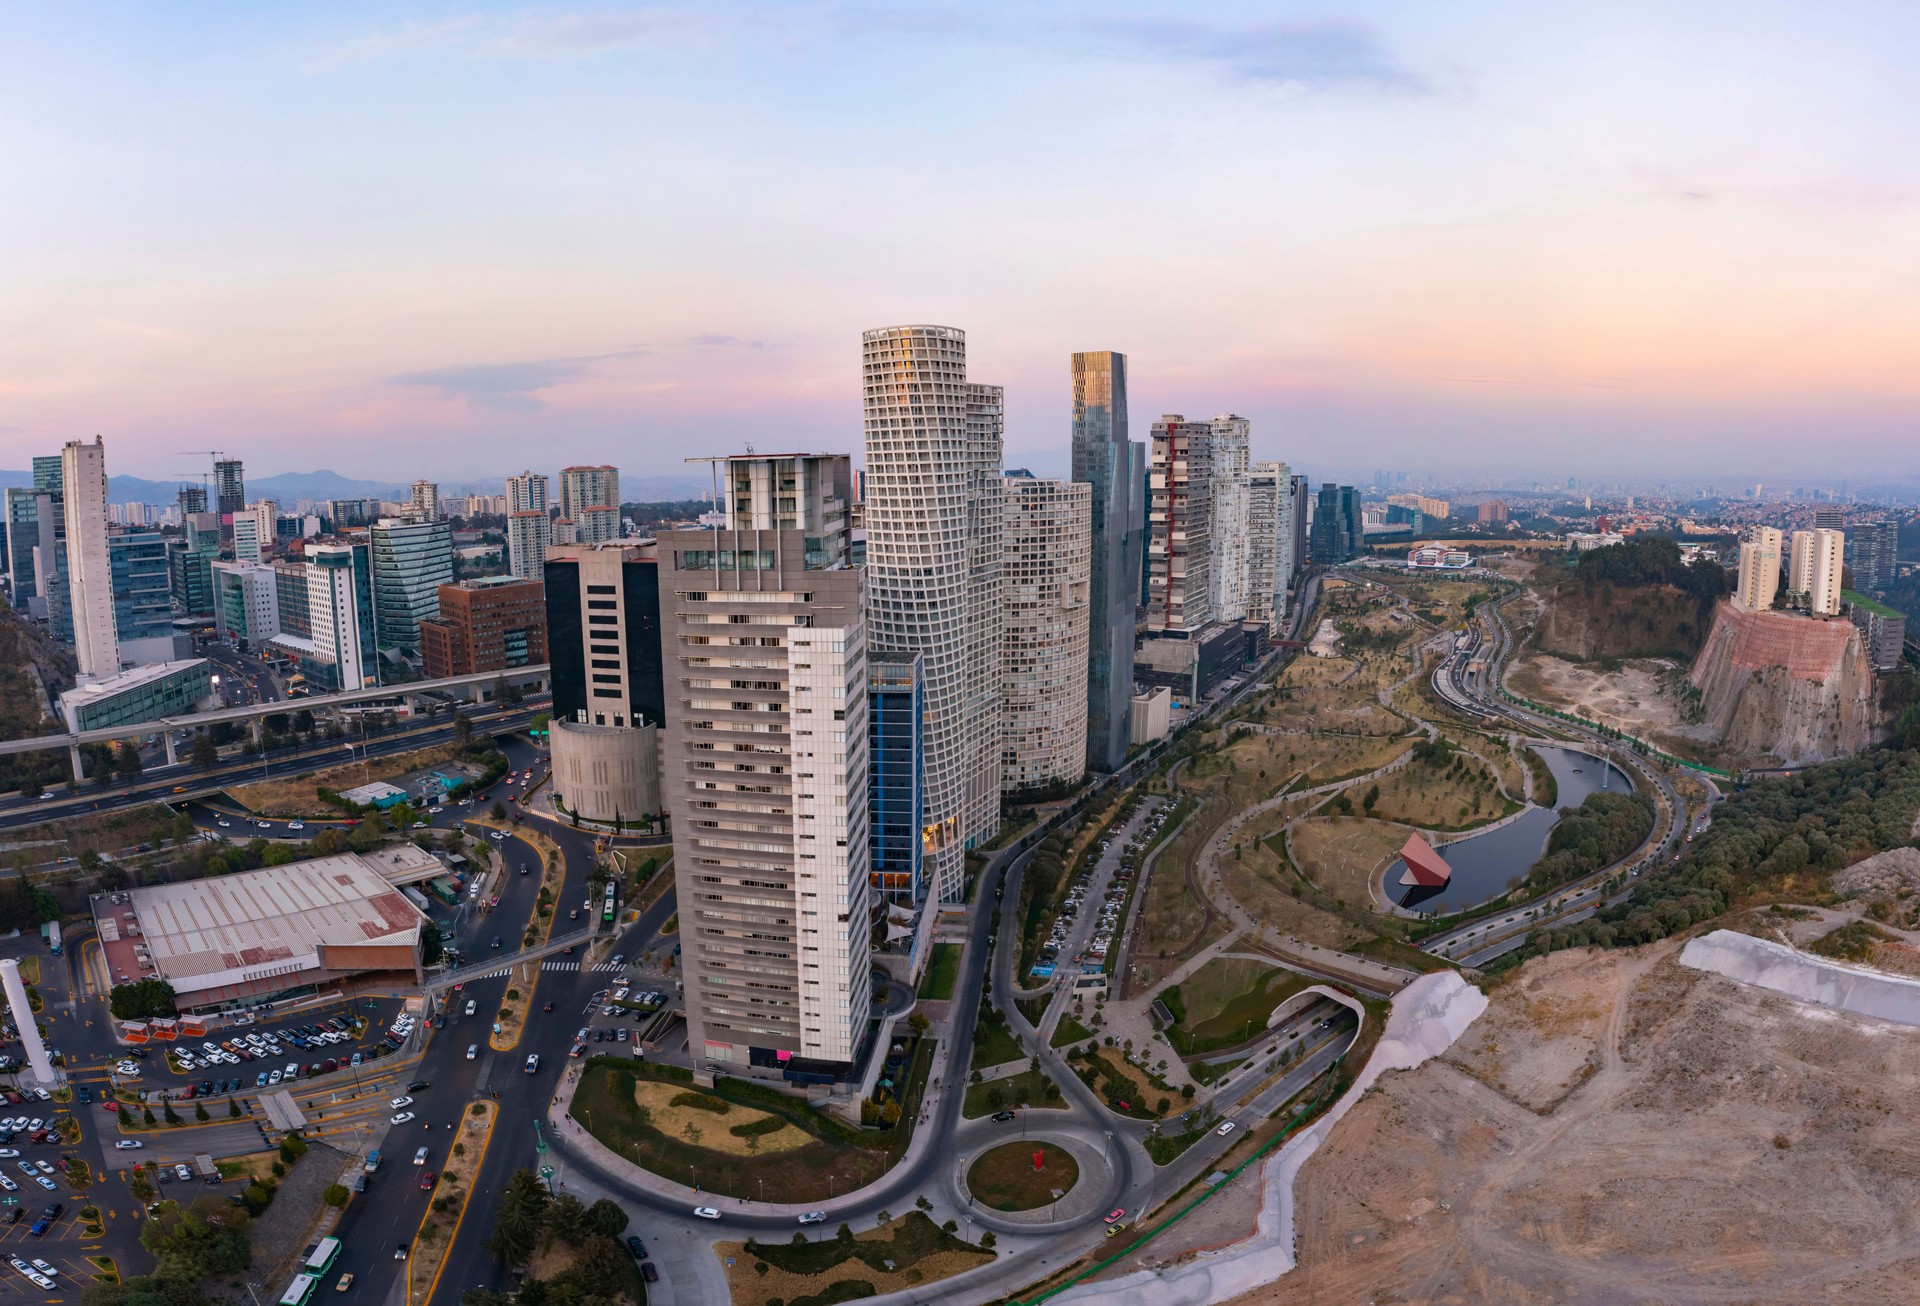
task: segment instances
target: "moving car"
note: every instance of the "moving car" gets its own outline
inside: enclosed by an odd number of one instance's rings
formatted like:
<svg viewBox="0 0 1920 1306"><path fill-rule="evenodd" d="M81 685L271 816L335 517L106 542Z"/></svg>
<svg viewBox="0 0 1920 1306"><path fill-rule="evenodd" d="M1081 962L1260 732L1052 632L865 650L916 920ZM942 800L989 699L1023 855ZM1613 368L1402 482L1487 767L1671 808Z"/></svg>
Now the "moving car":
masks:
<svg viewBox="0 0 1920 1306"><path fill-rule="evenodd" d="M809 1225L823 1222L827 1216L824 1211L811 1211L798 1216L798 1223L802 1225Z"/></svg>
<svg viewBox="0 0 1920 1306"><path fill-rule="evenodd" d="M1218 1136L1225 1136L1231 1134L1236 1128L1235 1122L1231 1121L1227 1121L1218 1127L1215 1131Z"/></svg>
<svg viewBox="0 0 1920 1306"><path fill-rule="evenodd" d="M721 1213L715 1208L704 1206L694 1207L692 1213L697 1217L710 1220L717 1220L721 1219Z"/></svg>
<svg viewBox="0 0 1920 1306"><path fill-rule="evenodd" d="M403 1095L391 1099L390 1103L390 1107L397 1110L408 1107L414 1104L414 1100L411 1096Z"/></svg>
<svg viewBox="0 0 1920 1306"><path fill-rule="evenodd" d="M390 1123L397 1125L405 1124L414 1120L416 1117L415 1113L403 1111L392 1116Z"/></svg>
<svg viewBox="0 0 1920 1306"><path fill-rule="evenodd" d="M337 1281L334 1289L339 1292L347 1291L352 1285L355 1279L355 1275L350 1272L341 1275Z"/></svg>
<svg viewBox="0 0 1920 1306"><path fill-rule="evenodd" d="M430 1148L426 1146L420 1146L414 1155L413 1160L413 1164L418 1165L424 1165L430 1153Z"/></svg>

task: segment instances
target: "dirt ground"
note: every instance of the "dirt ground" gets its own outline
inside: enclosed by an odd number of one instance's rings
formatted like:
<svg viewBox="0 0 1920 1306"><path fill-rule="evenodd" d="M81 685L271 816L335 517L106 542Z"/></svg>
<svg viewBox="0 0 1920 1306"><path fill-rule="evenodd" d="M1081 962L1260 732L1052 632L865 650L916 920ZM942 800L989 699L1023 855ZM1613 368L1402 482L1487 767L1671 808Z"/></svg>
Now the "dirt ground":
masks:
<svg viewBox="0 0 1920 1306"><path fill-rule="evenodd" d="M1636 951L1565 953L1531 963L1492 993L1492 1006L1443 1060L1382 1079L1303 1169L1298 1185L1299 1268L1242 1300L1247 1302L1546 1303L1698 1303L1913 1302L1920 1270L1920 1124L1910 1107L1920 1083L1920 1030L1841 1015L1677 966L1677 939Z"/></svg>
<svg viewBox="0 0 1920 1306"><path fill-rule="evenodd" d="M340 791L373 781L441 764L459 755L456 746L447 744L383 758L378 768L364 762L351 762L282 779L272 779L229 788L228 794L252 811L283 816L338 817L338 810L320 801L315 793L319 786Z"/></svg>
<svg viewBox="0 0 1920 1306"><path fill-rule="evenodd" d="M1411 833L1406 827L1357 817L1312 817L1296 823L1290 831L1288 845L1298 867L1322 889L1347 902L1370 907L1373 902L1368 883L1375 868L1385 859L1396 854Z"/></svg>
<svg viewBox="0 0 1920 1306"><path fill-rule="evenodd" d="M669 1136L680 1137L689 1124L700 1133L698 1146L730 1155L753 1155L790 1150L805 1146L815 1140L806 1132L790 1124L755 1138L755 1147L748 1147L748 1139L730 1133L733 1128L774 1118L768 1113L734 1103L722 1103L729 1109L723 1114L684 1105L676 1106L673 1100L689 1093L682 1085L641 1080L636 1082L635 1101L649 1109L654 1127Z"/></svg>
<svg viewBox="0 0 1920 1306"><path fill-rule="evenodd" d="M1666 686L1684 667L1665 659L1636 659L1620 663L1617 670L1608 672L1537 652L1521 661L1515 668L1509 682L1512 688L1523 695L1640 737L1671 742L1690 755L1713 743L1710 729L1687 723L1684 706Z"/></svg>

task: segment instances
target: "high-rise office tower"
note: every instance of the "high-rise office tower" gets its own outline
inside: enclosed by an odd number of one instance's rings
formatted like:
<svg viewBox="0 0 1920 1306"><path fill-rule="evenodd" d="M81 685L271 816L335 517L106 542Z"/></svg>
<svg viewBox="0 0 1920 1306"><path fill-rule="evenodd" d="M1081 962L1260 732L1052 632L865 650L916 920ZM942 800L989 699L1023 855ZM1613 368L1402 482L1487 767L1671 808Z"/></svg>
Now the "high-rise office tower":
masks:
<svg viewBox="0 0 1920 1306"><path fill-rule="evenodd" d="M508 506L507 536L509 572L520 578L537 578L541 576L545 558L552 543L552 526L549 511L549 480L547 475L528 472L506 478Z"/></svg>
<svg viewBox="0 0 1920 1306"><path fill-rule="evenodd" d="M416 480L412 484L406 516L432 521L440 517L440 500L438 484L427 480Z"/></svg>
<svg viewBox="0 0 1920 1306"><path fill-rule="evenodd" d="M1079 781L1086 771L1087 651L1089 628L1091 485L1010 474L1006 479L1008 496L1005 564L1003 569L1002 790L1012 793Z"/></svg>
<svg viewBox="0 0 1920 1306"><path fill-rule="evenodd" d="M1326 564L1348 560L1359 550L1364 528L1359 516L1358 497L1352 487L1323 482L1317 494L1311 530L1312 539L1311 550L1314 560Z"/></svg>
<svg viewBox="0 0 1920 1306"><path fill-rule="evenodd" d="M82 677L102 679L119 673L119 652L114 621L114 597L107 537L106 473L103 441L97 435L94 443L70 442L63 447L61 468L67 543L67 569L78 672Z"/></svg>
<svg viewBox="0 0 1920 1306"><path fill-rule="evenodd" d="M13 607L18 611L31 614L35 612L35 598L44 608L44 599L37 590L34 554L40 542L40 521L38 513L38 496L32 487L7 487L4 493L9 591Z"/></svg>
<svg viewBox="0 0 1920 1306"><path fill-rule="evenodd" d="M966 380L965 334L956 328L919 325L863 332L868 618L869 638L876 652L922 655L927 726L924 740L926 869L940 902L960 902L964 892L964 850L997 830L999 807L1000 591L1004 525L1001 389Z"/></svg>
<svg viewBox="0 0 1920 1306"><path fill-rule="evenodd" d="M1814 529L1844 530L1846 513L1842 507L1816 509L1814 515Z"/></svg>
<svg viewBox="0 0 1920 1306"><path fill-rule="evenodd" d="M107 542L115 629L119 660L136 667L170 661L183 652L176 644L171 597L167 540L156 530L116 530L109 534Z"/></svg>
<svg viewBox="0 0 1920 1306"><path fill-rule="evenodd" d="M1815 615L1837 614L1844 553L1844 535L1840 530L1794 530L1788 538L1788 593Z"/></svg>
<svg viewBox="0 0 1920 1306"><path fill-rule="evenodd" d="M544 581L493 576L439 586L439 616L420 621L421 656L425 677L434 679L516 668L549 661Z"/></svg>
<svg viewBox="0 0 1920 1306"><path fill-rule="evenodd" d="M1112 772L1122 764L1128 749L1134 636L1145 550L1146 516L1146 447L1128 439L1126 355L1101 351L1072 354L1073 406L1072 479L1091 488L1091 552L1086 765L1096 770Z"/></svg>
<svg viewBox="0 0 1920 1306"><path fill-rule="evenodd" d="M1309 527L1312 508L1312 501L1308 477L1296 474L1293 478L1292 511L1293 547L1287 580L1290 594L1293 580L1298 577L1309 561Z"/></svg>
<svg viewBox="0 0 1920 1306"><path fill-rule="evenodd" d="M1736 598L1741 605L1751 611L1765 611L1772 608L1780 580L1782 543L1782 531L1769 527L1756 527L1741 548Z"/></svg>
<svg viewBox="0 0 1920 1306"><path fill-rule="evenodd" d="M861 571L850 564L850 460L842 454L720 458L724 524L716 530L671 530L660 534L663 649L669 672L662 786L673 818L675 859L686 875L680 934L689 1047L698 1074L729 1065L786 1066L841 1075L851 1063L866 1026L871 996L867 648Z"/></svg>
<svg viewBox="0 0 1920 1306"><path fill-rule="evenodd" d="M553 714L550 737L555 795L567 812L592 821L619 824L657 815L667 807L661 785L660 748L666 705L663 671L661 570L655 543L562 546L549 553L544 566L546 650L552 670Z"/></svg>
<svg viewBox="0 0 1920 1306"><path fill-rule="evenodd" d="M318 544L305 550L306 617L310 630L311 658L301 659L309 680L334 690L358 689L377 682L377 659L368 546L342 543ZM287 627L287 604L281 604L282 626Z"/></svg>
<svg viewBox="0 0 1920 1306"><path fill-rule="evenodd" d="M1896 577L1897 525L1890 521L1855 524L1848 532L1855 589L1862 592L1880 592L1888 588Z"/></svg>
<svg viewBox="0 0 1920 1306"><path fill-rule="evenodd" d="M1358 555L1365 551L1364 524L1361 496L1355 487L1343 485L1339 489L1339 504L1344 518L1348 540L1349 555Z"/></svg>
<svg viewBox="0 0 1920 1306"><path fill-rule="evenodd" d="M594 543L621 538L619 469L610 465L564 467L560 474L560 516L574 524L576 536L580 543Z"/></svg>
<svg viewBox="0 0 1920 1306"><path fill-rule="evenodd" d="M453 581L453 561L450 524L437 516L431 519L381 520L369 531L376 618L376 647L409 655L419 653L421 621L439 617L439 587Z"/></svg>
<svg viewBox="0 0 1920 1306"><path fill-rule="evenodd" d="M223 537L226 542L231 542L233 517L244 509L246 498L242 460L226 459L214 462L214 510L220 515Z"/></svg>
<svg viewBox="0 0 1920 1306"><path fill-rule="evenodd" d="M1249 538L1250 534L1249 474L1250 470L1250 420L1230 414L1220 414L1211 419L1212 519L1210 527L1211 556L1209 570L1210 602L1214 621L1239 621L1247 618L1250 608Z"/></svg>
<svg viewBox="0 0 1920 1306"><path fill-rule="evenodd" d="M1147 629L1151 632L1193 632L1214 620L1211 604L1212 526L1213 522L1212 425L1205 421L1188 422L1179 414L1163 415L1152 427L1150 451L1150 488L1148 560Z"/></svg>
<svg viewBox="0 0 1920 1306"><path fill-rule="evenodd" d="M278 569L271 565L218 561L212 564L215 631L221 638L236 639L244 647L256 650L265 642L281 635ZM284 564L295 568L300 564Z"/></svg>
<svg viewBox="0 0 1920 1306"><path fill-rule="evenodd" d="M250 512L243 511L232 518L232 537L234 557L238 561L246 563L260 563L269 551L262 537L258 518Z"/></svg>
<svg viewBox="0 0 1920 1306"><path fill-rule="evenodd" d="M1290 523L1283 525L1283 516L1291 491L1291 479L1282 463L1260 462L1251 465L1248 481L1249 522L1248 541L1248 619L1275 626L1284 612L1286 594L1282 558L1283 548L1291 548Z"/></svg>

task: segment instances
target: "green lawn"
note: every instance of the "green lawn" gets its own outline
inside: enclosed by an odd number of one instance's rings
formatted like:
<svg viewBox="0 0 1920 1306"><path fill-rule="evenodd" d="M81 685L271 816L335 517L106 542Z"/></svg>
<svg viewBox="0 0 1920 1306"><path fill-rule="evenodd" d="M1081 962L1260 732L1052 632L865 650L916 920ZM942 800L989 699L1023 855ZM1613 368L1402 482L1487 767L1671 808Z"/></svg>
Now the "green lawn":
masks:
<svg viewBox="0 0 1920 1306"><path fill-rule="evenodd" d="M1031 1026L1038 1028L1052 997L1050 993L1034 997L1017 999L1015 1004Z"/></svg>
<svg viewBox="0 0 1920 1306"><path fill-rule="evenodd" d="M1038 1109L1065 1109L1066 1105L1049 1077L1042 1071L1023 1070L1012 1076L968 1085L963 1102L963 1117L974 1118L989 1115L1001 1109L1028 1107Z"/></svg>
<svg viewBox="0 0 1920 1306"><path fill-rule="evenodd" d="M1314 983L1306 976L1258 961L1221 957L1209 962L1180 985L1165 990L1158 996L1174 1014L1177 1022L1166 1031L1171 1045L1183 1056L1194 1056L1231 1047L1257 1035L1280 1003Z"/></svg>
<svg viewBox="0 0 1920 1306"><path fill-rule="evenodd" d="M939 943L934 945L934 950L918 991L918 997L929 1000L951 1000L958 979L963 945L952 943Z"/></svg>
<svg viewBox="0 0 1920 1306"><path fill-rule="evenodd" d="M1070 1015L1062 1018L1051 1041L1051 1046L1059 1047L1086 1042L1094 1037L1093 1032Z"/></svg>
<svg viewBox="0 0 1920 1306"><path fill-rule="evenodd" d="M874 1270L886 1271L891 1260L893 1270L903 1270L934 1254L951 1251L976 1252L980 1249L940 1229L928 1216L916 1210L893 1222L890 1239L820 1238L799 1243L747 1241L744 1249L753 1256L790 1273L805 1275L823 1274L846 1261L857 1259Z"/></svg>
<svg viewBox="0 0 1920 1306"><path fill-rule="evenodd" d="M992 1020L999 1013L983 1005L974 1036L974 1045L970 1069L981 1069L1027 1058L1026 1054L1013 1034L1004 1016Z"/></svg>

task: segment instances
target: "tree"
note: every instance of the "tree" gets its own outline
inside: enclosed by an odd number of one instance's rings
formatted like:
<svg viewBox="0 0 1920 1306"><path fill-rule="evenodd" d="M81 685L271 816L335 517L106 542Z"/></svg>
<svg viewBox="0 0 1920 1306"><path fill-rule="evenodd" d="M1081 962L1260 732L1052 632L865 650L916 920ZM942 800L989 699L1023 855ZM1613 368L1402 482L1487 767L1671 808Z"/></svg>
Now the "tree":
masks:
<svg viewBox="0 0 1920 1306"><path fill-rule="evenodd" d="M223 1198L209 1195L150 1219L142 1227L139 1240L156 1259L155 1278L195 1282L212 1276L235 1273L246 1268L251 1258L250 1216Z"/></svg>
<svg viewBox="0 0 1920 1306"><path fill-rule="evenodd" d="M608 1238L615 1238L622 1234L629 1225L630 1218L625 1210L616 1203L602 1197L586 1209L586 1221L593 1231Z"/></svg>
<svg viewBox="0 0 1920 1306"><path fill-rule="evenodd" d="M131 1113L125 1103L120 1103L117 1109L117 1113L120 1124L124 1127L131 1126L133 1122Z"/></svg>
<svg viewBox="0 0 1920 1306"><path fill-rule="evenodd" d="M917 1037L924 1037L930 1025L929 1019L922 1013L916 1010L909 1015L907 1022L912 1033Z"/></svg>
<svg viewBox="0 0 1920 1306"><path fill-rule="evenodd" d="M471 743L473 735L473 727L470 718L462 711L456 708L453 715L452 724L454 742L463 749Z"/></svg>
<svg viewBox="0 0 1920 1306"><path fill-rule="evenodd" d="M546 1211L552 1199L545 1187L530 1170L519 1169L512 1175L497 1207L493 1231L488 1243L489 1251L511 1265L523 1263L531 1254L544 1227Z"/></svg>
<svg viewBox="0 0 1920 1306"><path fill-rule="evenodd" d="M987 1230L982 1233L978 1246L983 1250L991 1250L994 1248L996 1241L994 1233L990 1230Z"/></svg>
<svg viewBox="0 0 1920 1306"><path fill-rule="evenodd" d="M237 1119L241 1118L243 1114L237 1099L230 1096L228 1099L229 1111L229 1117L233 1119Z"/></svg>
<svg viewBox="0 0 1920 1306"><path fill-rule="evenodd" d="M195 1120L201 1122L206 1122L210 1120L210 1115L206 1108L204 1103L196 1101L195 1108Z"/></svg>
<svg viewBox="0 0 1920 1306"><path fill-rule="evenodd" d="M137 745L122 740L116 747L115 770L120 779L129 783L139 778L143 771L144 767Z"/></svg>
<svg viewBox="0 0 1920 1306"><path fill-rule="evenodd" d="M165 1121L169 1125L176 1126L184 1123L175 1111L170 1101L163 1101L163 1114Z"/></svg>
<svg viewBox="0 0 1920 1306"><path fill-rule="evenodd" d="M323 1190L322 1199L325 1204L336 1209L345 1206L349 1196L349 1191L345 1186L338 1184L330 1184Z"/></svg>
<svg viewBox="0 0 1920 1306"><path fill-rule="evenodd" d="M563 1193L547 1206L545 1226L548 1233L572 1245L578 1246L590 1233L585 1207L576 1197Z"/></svg>
<svg viewBox="0 0 1920 1306"><path fill-rule="evenodd" d="M496 821L502 821L506 819L507 811L503 803L497 799L492 804L489 810L490 817Z"/></svg>
<svg viewBox="0 0 1920 1306"><path fill-rule="evenodd" d="M110 992L110 1011L116 1019L133 1020L176 1015L175 993L171 985L163 979L154 978L116 986Z"/></svg>
<svg viewBox="0 0 1920 1306"><path fill-rule="evenodd" d="M441 961L444 956L444 942L439 925L435 920L429 918L424 921L422 928L422 965L434 965Z"/></svg>

